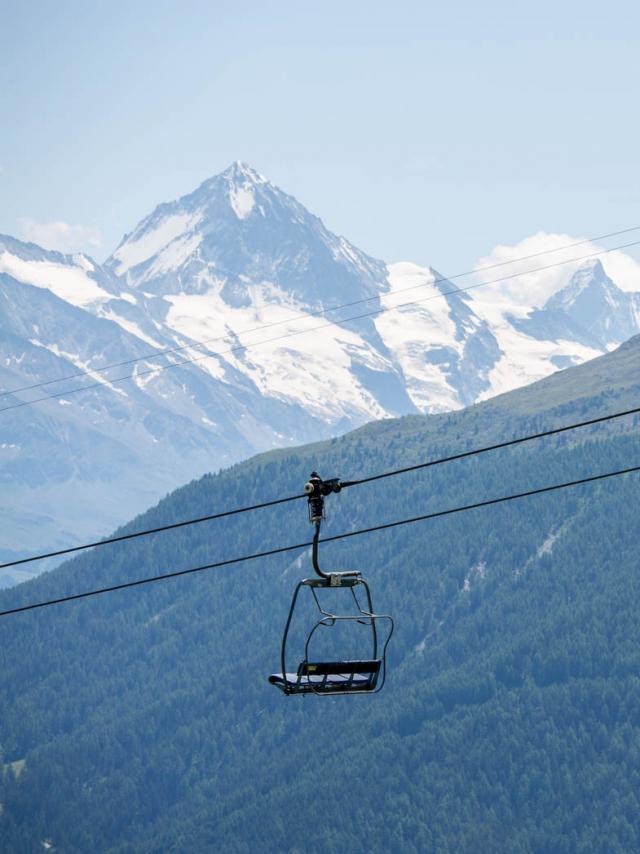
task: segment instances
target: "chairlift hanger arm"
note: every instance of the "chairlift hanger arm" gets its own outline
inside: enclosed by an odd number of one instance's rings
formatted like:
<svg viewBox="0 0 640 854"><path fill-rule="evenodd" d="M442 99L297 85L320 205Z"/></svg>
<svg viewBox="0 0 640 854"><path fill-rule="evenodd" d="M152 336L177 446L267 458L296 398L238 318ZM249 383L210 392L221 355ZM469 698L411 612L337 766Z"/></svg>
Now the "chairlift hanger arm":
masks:
<svg viewBox="0 0 640 854"><path fill-rule="evenodd" d="M318 559L319 543L321 524L324 517L324 498L330 494L340 492L342 487L338 477L324 481L314 470L305 486L304 490L308 497L309 520L314 524L314 532L312 544L312 564L317 575L324 579L332 586L340 586L340 579L357 577L361 574L356 571L350 571L334 573L325 573L320 567Z"/></svg>
<svg viewBox="0 0 640 854"><path fill-rule="evenodd" d="M320 577L329 581L330 581L331 576L322 570L319 565L318 558L319 540L321 524L321 520L319 518L315 523L315 527L312 546L312 562L314 570Z"/></svg>
<svg viewBox="0 0 640 854"><path fill-rule="evenodd" d="M321 524L321 520L315 521L315 527L312 545L312 564L315 572L331 586L340 586L343 580L360 578L361 572L356 570L325 573L320 567L318 559L319 543L319 539Z"/></svg>

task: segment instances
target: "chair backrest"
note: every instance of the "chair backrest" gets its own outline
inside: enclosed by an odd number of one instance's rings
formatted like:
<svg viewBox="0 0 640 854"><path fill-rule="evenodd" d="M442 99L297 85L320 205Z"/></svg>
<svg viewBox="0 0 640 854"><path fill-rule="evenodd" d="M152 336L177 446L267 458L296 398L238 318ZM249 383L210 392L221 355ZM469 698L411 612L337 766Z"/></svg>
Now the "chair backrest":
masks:
<svg viewBox="0 0 640 854"><path fill-rule="evenodd" d="M304 676L313 675L317 676L338 675L368 675L372 677L378 674L381 666L381 659L373 659L371 660L337 661L338 662L310 662L304 661L299 665L298 672L298 676Z"/></svg>

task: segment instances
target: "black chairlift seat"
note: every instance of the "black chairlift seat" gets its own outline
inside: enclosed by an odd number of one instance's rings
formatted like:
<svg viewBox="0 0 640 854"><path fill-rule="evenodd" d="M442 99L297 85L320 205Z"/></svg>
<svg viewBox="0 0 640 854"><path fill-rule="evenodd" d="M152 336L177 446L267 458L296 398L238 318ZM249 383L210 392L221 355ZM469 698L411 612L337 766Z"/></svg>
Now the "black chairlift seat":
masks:
<svg viewBox="0 0 640 854"><path fill-rule="evenodd" d="M295 588L281 645L280 671L269 675L269 682L287 695L300 694L332 695L339 694L375 693L383 688L386 672L386 650L393 631L393 619L387 614L374 614L369 586L359 571L324 572L318 564L318 548L321 522L324 514L324 497L332 492L340 492L341 486L338 480L324 481L314 471L305 487L309 505L309 518L315 527L312 546L312 563L316 574L314 578L304 579ZM358 623L369 637L370 659L349 659L338 661L310 661L311 641L318 629L336 627L345 621ZM300 590L309 590L318 609L318 617L307 638L297 672L289 672L286 663L289 632ZM339 591L350 594L352 604L350 613L330 613L322 604L316 591L331 589L344 598ZM386 626L386 638L382 643L379 634L379 623ZM367 599L364 607L359 601L357 591L363 591Z"/></svg>
<svg viewBox="0 0 640 854"><path fill-rule="evenodd" d="M306 579L298 583L294 593L282 641L280 671L269 675L269 682L287 694L315 694L320 695L339 694L372 693L381 690L385 680L386 649L393 630L393 619L388 615L373 613L369 585L356 573L333 573L325 578ZM345 622L358 623L369 636L371 657L367 659L347 659L336 661L312 661L311 652L312 640L318 630L324 627L329 629ZM301 661L296 672L289 671L286 664L289 631L300 591L305 589L310 591L318 609L319 617L308 634ZM323 588L348 591L356 610L349 614L334 614L327 611L321 604L316 591ZM366 608L361 606L356 592L357 588L364 588L367 604ZM380 643L378 625L381 621L387 625L386 639Z"/></svg>
<svg viewBox="0 0 640 854"><path fill-rule="evenodd" d="M288 694L305 693L327 694L333 693L369 692L375 690L382 663L382 659L332 662L301 662L296 673L276 673L269 676L269 682Z"/></svg>

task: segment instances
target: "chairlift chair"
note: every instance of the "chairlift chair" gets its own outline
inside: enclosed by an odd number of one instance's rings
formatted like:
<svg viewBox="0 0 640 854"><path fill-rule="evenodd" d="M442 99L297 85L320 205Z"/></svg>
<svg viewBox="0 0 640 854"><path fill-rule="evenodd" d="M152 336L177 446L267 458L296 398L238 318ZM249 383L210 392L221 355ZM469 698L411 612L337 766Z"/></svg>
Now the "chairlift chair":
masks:
<svg viewBox="0 0 640 854"><path fill-rule="evenodd" d="M314 471L304 489L308 496L309 518L314 525L314 534L312 546L312 563L317 576L300 581L295 588L284 632L281 648L281 671L269 676L269 682L287 694L312 694L323 695L375 693L382 689L386 675L386 650L393 631L393 619L388 615L374 614L370 589L359 571L325 572L320 568L318 561L319 535L324 512L324 499L327 494L340 492L341 487L338 479L324 481ZM311 643L318 629L336 627L345 621L355 622L368 632L371 646L371 657L367 659L317 660L310 658ZM287 670L287 659L289 632L300 592L308 588L317 607L319 616L308 635L304 648L304 654L295 672ZM332 613L322 606L317 590L330 589L348 592L355 607L354 613ZM366 606L362 607L357 592L360 587L365 591ZM381 642L378 630L380 622L386 625L385 639Z"/></svg>

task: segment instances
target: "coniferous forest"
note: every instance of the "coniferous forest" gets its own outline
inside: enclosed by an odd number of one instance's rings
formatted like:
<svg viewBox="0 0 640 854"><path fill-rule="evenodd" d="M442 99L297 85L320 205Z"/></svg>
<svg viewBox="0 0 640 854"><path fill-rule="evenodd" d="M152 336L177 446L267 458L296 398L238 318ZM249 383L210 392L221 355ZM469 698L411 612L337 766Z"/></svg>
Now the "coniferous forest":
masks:
<svg viewBox="0 0 640 854"><path fill-rule="evenodd" d="M221 851L230 852L628 852L640 849L640 591L638 516L640 475L629 475L327 544L320 551L328 569L360 568L372 586L375 607L396 617L386 686L375 697L285 697L266 681L278 665L281 634L295 582L312 572L307 549L0 619L0 741L2 756L0 850L19 854L44 850L130 854ZM640 395L640 337L610 355L458 413L382 421L322 444L270 453L185 485L122 530L134 531L300 492L311 470L347 480L636 406ZM349 489L328 498L325 536L640 464L640 417L631 417ZM0 596L2 609L311 539L304 500L289 504L97 549Z"/></svg>

